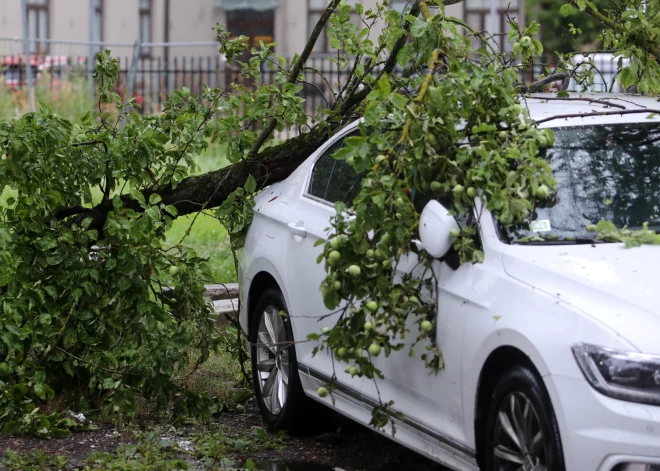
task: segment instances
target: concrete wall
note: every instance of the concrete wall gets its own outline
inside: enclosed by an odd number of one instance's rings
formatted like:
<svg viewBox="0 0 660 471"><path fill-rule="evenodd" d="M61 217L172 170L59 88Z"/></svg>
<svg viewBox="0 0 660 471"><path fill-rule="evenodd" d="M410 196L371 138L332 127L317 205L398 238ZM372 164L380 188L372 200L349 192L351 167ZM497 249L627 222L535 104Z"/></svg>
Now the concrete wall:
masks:
<svg viewBox="0 0 660 471"><path fill-rule="evenodd" d="M225 12L217 6L215 0L170 0L170 42L215 41L213 27L216 22L225 22ZM307 39L308 25L307 0L284 0L275 15L274 36L279 45L277 52L286 56L301 52ZM50 16L49 35L51 39L87 41L88 37L88 0L50 0ZM139 31L138 0L104 0L104 41L114 43L133 43L138 39ZM22 33L20 0L0 0L0 36L20 37ZM152 22L153 26L151 41L164 42L164 0L153 0ZM217 52L217 47L177 48L170 49L170 57L181 56L214 56ZM50 54L74 55L87 56L86 46L54 45L50 47ZM19 43L9 44L0 40L0 54L22 51ZM464 18L464 3L447 7L447 15ZM131 57L132 47L112 46L113 53L121 57ZM374 8L379 0L360 0L366 10ZM376 41L384 25L378 23L372 32L371 39ZM162 56L163 48L151 50L151 56Z"/></svg>

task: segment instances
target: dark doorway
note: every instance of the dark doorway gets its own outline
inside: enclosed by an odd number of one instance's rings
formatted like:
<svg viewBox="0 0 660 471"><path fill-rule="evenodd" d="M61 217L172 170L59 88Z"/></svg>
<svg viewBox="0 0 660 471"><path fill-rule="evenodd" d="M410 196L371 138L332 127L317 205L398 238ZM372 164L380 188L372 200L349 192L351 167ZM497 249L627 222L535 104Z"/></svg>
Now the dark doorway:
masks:
<svg viewBox="0 0 660 471"><path fill-rule="evenodd" d="M249 9L237 9L239 10L227 11L227 29L234 36L244 35L250 38L250 46L254 47L258 47L261 40L266 44L272 43L274 38L274 28L275 10L260 11Z"/></svg>
<svg viewBox="0 0 660 471"><path fill-rule="evenodd" d="M274 42L274 29L275 9L262 11L250 9L238 9L236 10L227 11L227 30L235 37L243 35L249 37L249 48L241 55L234 59L244 62L248 62L250 55L250 48L259 46L261 40L265 45ZM228 84L235 80L237 75L238 69L231 64L228 64L227 71L227 82ZM238 79L244 85L249 85L250 80L245 81Z"/></svg>

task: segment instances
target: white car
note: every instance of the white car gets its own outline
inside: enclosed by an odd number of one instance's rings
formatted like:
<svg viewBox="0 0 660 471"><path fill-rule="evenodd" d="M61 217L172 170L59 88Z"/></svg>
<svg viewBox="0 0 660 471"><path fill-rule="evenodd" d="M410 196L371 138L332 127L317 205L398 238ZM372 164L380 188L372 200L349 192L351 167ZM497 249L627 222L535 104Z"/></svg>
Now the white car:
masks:
<svg viewBox="0 0 660 471"><path fill-rule="evenodd" d="M556 144L548 153L559 186L555 206L536 209L531 227L506 229L475 199L474 218L478 218L485 260L482 264L450 264L451 245L449 230L458 223L438 201L432 200L422 208L420 240L429 253L439 256L434 268L438 278L439 298L436 340L443 353L446 367L436 375L430 374L418 356L409 358L407 349L374 358L386 378L378 382L381 398L405 416L405 422L396 421L396 435L383 431L394 440L454 470L660 471L660 280L660 246L625 249L623 244L598 242L585 227L605 218L620 226L638 227L648 220L650 228L660 229L660 119L645 111L639 114L561 118L542 125L555 128ZM257 197L254 219L239 261L241 323L250 340L256 397L265 423L273 429L292 428L316 419L306 409L310 400L318 401L365 425L379 396L373 381L345 373L343 363L335 368L327 350L313 356L314 343L305 339L336 321L336 317L318 319L327 313L319 288L325 276L324 266L315 262L322 248L314 244L320 238L326 238L335 200L351 201L353 183L359 178L347 163L330 158L346 137L359 131L355 122L332 137L285 181L272 185ZM540 96L526 100L534 120L561 115L618 110L588 101L595 96L573 95L586 101L549 101ZM656 101L639 97L608 95L598 96L630 111L660 108ZM321 399L316 391L337 374L332 395ZM416 264L411 253L398 269L408 271ZM524 243L525 236L546 235L546 240Z"/></svg>

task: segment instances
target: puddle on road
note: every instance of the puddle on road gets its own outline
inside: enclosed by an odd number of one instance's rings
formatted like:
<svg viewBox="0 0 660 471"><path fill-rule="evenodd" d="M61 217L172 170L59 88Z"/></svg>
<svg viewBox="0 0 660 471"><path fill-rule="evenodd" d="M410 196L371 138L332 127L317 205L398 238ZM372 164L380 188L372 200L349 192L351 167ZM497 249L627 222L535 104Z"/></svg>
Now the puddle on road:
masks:
<svg viewBox="0 0 660 471"><path fill-rule="evenodd" d="M268 462L257 462L254 469L261 471L332 471L336 468L330 466L311 463L306 463L302 462L296 463Z"/></svg>

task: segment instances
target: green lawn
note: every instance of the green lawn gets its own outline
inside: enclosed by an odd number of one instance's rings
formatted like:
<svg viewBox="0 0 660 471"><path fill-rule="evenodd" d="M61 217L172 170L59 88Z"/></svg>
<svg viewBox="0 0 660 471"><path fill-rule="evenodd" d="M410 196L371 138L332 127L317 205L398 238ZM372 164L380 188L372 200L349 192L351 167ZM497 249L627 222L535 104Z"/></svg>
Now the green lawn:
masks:
<svg viewBox="0 0 660 471"><path fill-rule="evenodd" d="M227 283L236 281L236 275L234 263L230 248L229 238L227 232L220 222L208 214L200 214L193 226L190 234L184 241L184 245L195 249L198 255L209 258L209 263L213 277L212 281L216 283ZM203 173L221 168L228 164L221 145L211 145L208 150L197 158L197 163L200 168L198 173ZM167 242L175 244L179 242L194 219L194 214L176 220L172 228L167 234Z"/></svg>

